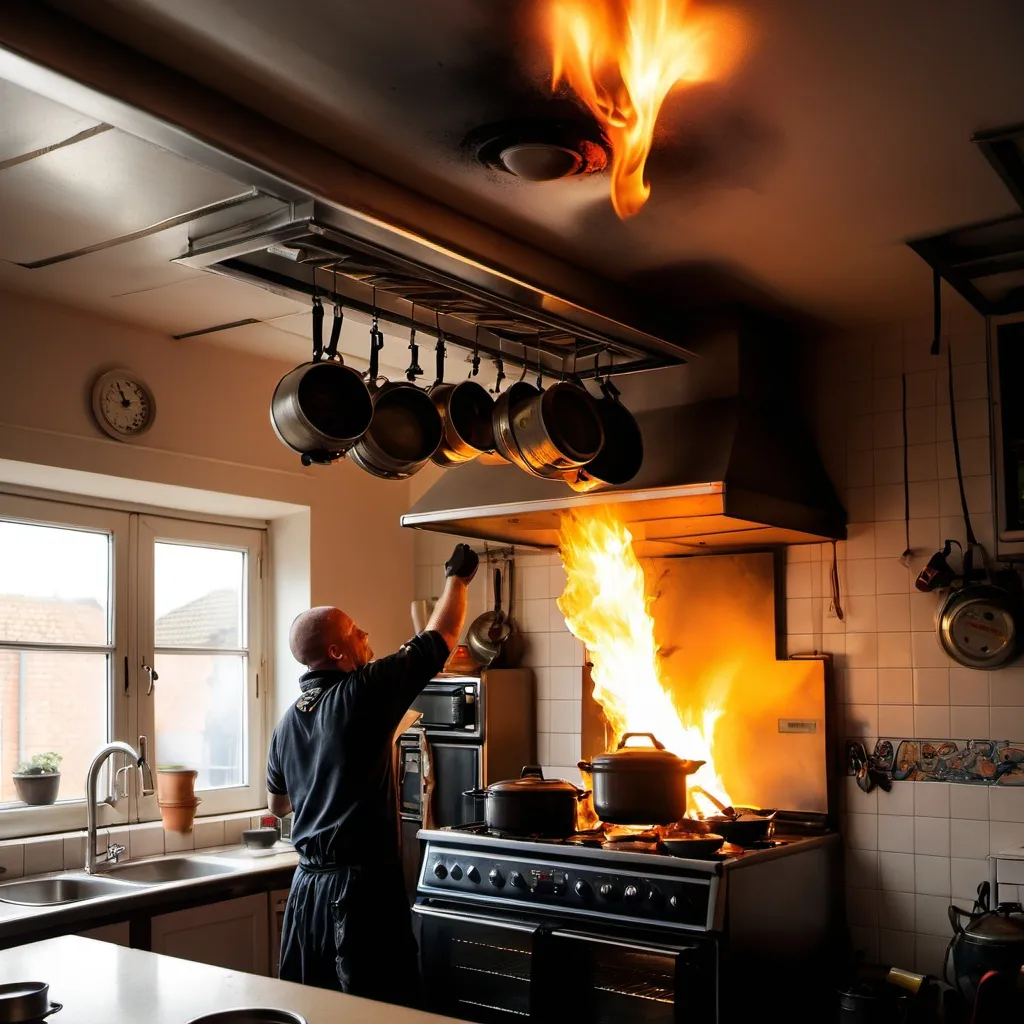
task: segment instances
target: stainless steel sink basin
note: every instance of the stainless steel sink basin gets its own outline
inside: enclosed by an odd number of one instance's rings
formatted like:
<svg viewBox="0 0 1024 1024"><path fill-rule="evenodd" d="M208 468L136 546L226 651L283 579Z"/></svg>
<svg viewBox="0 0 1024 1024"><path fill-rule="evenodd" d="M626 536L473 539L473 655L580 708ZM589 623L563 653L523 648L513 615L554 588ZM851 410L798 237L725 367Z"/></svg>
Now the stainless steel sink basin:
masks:
<svg viewBox="0 0 1024 1024"><path fill-rule="evenodd" d="M175 857L166 859L137 863L129 863L123 866L110 869L104 874L109 877L142 883L156 884L232 873L237 869L233 866L187 857Z"/></svg>
<svg viewBox="0 0 1024 1024"><path fill-rule="evenodd" d="M92 876L62 876L15 881L0 885L0 902L32 906L60 905L104 896L121 895L135 888L129 882Z"/></svg>

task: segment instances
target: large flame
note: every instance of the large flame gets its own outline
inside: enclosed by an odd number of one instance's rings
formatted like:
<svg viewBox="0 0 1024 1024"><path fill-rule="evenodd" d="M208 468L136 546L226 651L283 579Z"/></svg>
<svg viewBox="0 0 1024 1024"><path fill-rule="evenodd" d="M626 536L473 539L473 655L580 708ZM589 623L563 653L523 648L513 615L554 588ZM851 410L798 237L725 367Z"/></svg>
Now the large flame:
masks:
<svg viewBox="0 0 1024 1024"><path fill-rule="evenodd" d="M685 759L705 760L706 764L696 774L693 782L725 804L732 803L714 765L713 744L715 725L725 709L706 705L696 721L694 716L676 706L661 677L659 654L643 569L635 553L629 528L609 509L599 508L585 512L571 511L562 516L559 538L560 553L567 575L567 585L557 603L570 631L586 645L591 662L595 699L602 707L617 742L625 732L651 732L672 752Z"/></svg>
<svg viewBox="0 0 1024 1024"><path fill-rule="evenodd" d="M697 12L689 0L551 0L549 27L553 61L552 88L565 80L596 117L612 145L612 204L621 220L638 213L651 193L644 172L661 106L672 88L720 77L736 62L742 52L745 28L735 14L721 9Z"/></svg>

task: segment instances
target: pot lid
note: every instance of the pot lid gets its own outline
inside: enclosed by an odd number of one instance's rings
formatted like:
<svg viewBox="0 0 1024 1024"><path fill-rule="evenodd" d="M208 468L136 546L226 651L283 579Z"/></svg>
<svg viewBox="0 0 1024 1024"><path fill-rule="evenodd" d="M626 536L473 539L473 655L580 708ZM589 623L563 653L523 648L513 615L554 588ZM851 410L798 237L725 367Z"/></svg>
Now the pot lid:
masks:
<svg viewBox="0 0 1024 1024"><path fill-rule="evenodd" d="M521 777L517 779L496 781L487 787L487 793L560 792L571 792L575 798L579 791L577 787L565 779L545 779L540 766L527 766L522 769Z"/></svg>
<svg viewBox="0 0 1024 1024"><path fill-rule="evenodd" d="M983 944L1017 945L1024 944L1024 917L1019 904L1004 904L997 910L984 913L971 921L964 929L965 937L972 942Z"/></svg>
<svg viewBox="0 0 1024 1024"><path fill-rule="evenodd" d="M617 749L600 754L592 759L591 770L606 770L610 769L630 771L648 771L652 769L683 771L688 774L696 771L705 762L685 760L666 750L661 742L651 733L625 733L620 741ZM649 742L645 744L631 745L627 742L635 738L646 738Z"/></svg>

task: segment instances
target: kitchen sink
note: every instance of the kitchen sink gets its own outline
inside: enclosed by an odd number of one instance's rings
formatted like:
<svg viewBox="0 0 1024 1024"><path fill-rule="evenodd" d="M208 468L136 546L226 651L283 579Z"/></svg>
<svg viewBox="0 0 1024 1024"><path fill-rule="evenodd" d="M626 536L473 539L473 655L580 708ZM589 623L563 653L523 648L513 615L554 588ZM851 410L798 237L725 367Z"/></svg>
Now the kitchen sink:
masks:
<svg viewBox="0 0 1024 1024"><path fill-rule="evenodd" d="M116 867L106 871L104 875L133 882L154 884L193 879L232 873L236 870L235 866L186 857L171 858L138 863L129 863L121 867Z"/></svg>
<svg viewBox="0 0 1024 1024"><path fill-rule="evenodd" d="M67 876L33 879L0 884L0 902L32 906L60 905L104 896L121 895L136 888L130 882L113 879L90 876Z"/></svg>

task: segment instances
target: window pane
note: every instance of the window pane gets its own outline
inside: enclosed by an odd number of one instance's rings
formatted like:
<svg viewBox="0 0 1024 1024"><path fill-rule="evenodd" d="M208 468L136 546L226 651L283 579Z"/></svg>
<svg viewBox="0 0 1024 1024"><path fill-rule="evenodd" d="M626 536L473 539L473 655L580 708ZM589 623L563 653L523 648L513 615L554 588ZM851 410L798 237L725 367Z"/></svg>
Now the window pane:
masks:
<svg viewBox="0 0 1024 1024"><path fill-rule="evenodd" d="M0 802L18 801L12 775L19 763L29 761L32 755L53 751L63 756L58 800L83 799L85 773L92 756L108 740L108 656L104 654L5 650L0 650Z"/></svg>
<svg viewBox="0 0 1024 1024"><path fill-rule="evenodd" d="M104 533L0 520L0 641L107 645L108 641L110 559L110 537Z"/></svg>
<svg viewBox="0 0 1024 1024"><path fill-rule="evenodd" d="M246 646L244 608L245 584L245 555L243 551L158 542L155 546L155 635L157 647L206 647L239 648Z"/></svg>
<svg viewBox="0 0 1024 1024"><path fill-rule="evenodd" d="M158 765L183 765L198 770L197 789L246 785L247 718L246 713L246 658L242 655L192 654L156 654L156 666L159 677L154 690L156 725L156 756Z"/></svg>

